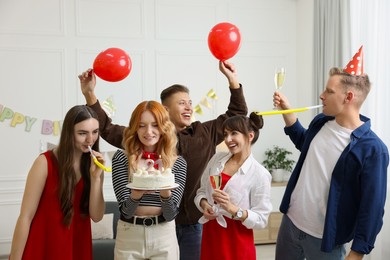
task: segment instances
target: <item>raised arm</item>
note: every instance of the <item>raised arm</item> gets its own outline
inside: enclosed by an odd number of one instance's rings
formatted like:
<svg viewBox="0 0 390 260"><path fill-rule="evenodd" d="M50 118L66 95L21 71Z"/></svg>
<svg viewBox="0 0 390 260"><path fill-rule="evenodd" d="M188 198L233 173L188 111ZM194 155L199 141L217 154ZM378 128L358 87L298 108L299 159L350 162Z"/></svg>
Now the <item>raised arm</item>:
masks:
<svg viewBox="0 0 390 260"><path fill-rule="evenodd" d="M222 123L227 117L238 115L247 115L248 110L243 92L242 87L238 80L237 73L235 66L231 63L227 61L219 61L219 67L220 71L225 75L228 81L231 94L230 101L225 117L221 119Z"/></svg>
<svg viewBox="0 0 390 260"><path fill-rule="evenodd" d="M283 110L290 109L291 107L288 100L286 96L277 91L276 91L273 96L273 100L274 106ZM283 118L285 122L286 127L293 125L296 122L297 118L295 114L293 113L289 113L291 114L283 114Z"/></svg>
<svg viewBox="0 0 390 260"><path fill-rule="evenodd" d="M212 120L202 123L202 126L206 135L205 138L209 139L215 146L223 141L223 136L222 125L225 120L230 117L238 115L247 115L248 111L244 95L243 94L243 89L241 85L238 81L236 70L235 66L227 61L221 62L220 60L219 65L220 71L225 75L227 79L229 84L230 96L230 100L227 111L223 114L219 115L216 119Z"/></svg>
<svg viewBox="0 0 390 260"><path fill-rule="evenodd" d="M229 84L229 87L233 89L237 89L240 88L240 85L237 78L237 73L234 64L231 63L227 61L221 62L223 61L219 61L219 68L221 72L225 75L228 80Z"/></svg>
<svg viewBox="0 0 390 260"><path fill-rule="evenodd" d="M96 84L96 77L91 68L89 68L78 76L78 77L80 81L82 94L84 95L86 101L88 106L92 106L93 105L97 102L97 98L94 92L94 91Z"/></svg>
<svg viewBox="0 0 390 260"><path fill-rule="evenodd" d="M99 128L101 137L106 141L112 145L121 149L122 145L122 141L123 131L125 127L120 125L112 124L112 120L110 119L102 108L94 92L96 84L96 77L92 69L89 69L84 72L78 76L80 80L81 89L87 103L98 115L99 121Z"/></svg>

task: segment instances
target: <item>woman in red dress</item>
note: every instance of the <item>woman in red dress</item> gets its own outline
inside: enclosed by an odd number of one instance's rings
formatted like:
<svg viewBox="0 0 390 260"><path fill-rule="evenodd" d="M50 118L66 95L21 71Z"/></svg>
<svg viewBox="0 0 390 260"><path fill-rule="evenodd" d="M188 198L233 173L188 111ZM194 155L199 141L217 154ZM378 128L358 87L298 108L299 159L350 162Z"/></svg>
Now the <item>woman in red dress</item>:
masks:
<svg viewBox="0 0 390 260"><path fill-rule="evenodd" d="M43 260L62 259L66 260L75 259L92 259L91 219L96 222L102 219L105 207L102 189L103 181L102 170L95 165L92 161L88 146L94 150L98 150L99 126L96 113L88 107L79 105L70 109L64 118L59 145L54 149L39 155L33 164L28 175L19 217L16 224L11 250L10 259L38 259ZM103 157L99 152L92 151L100 162L104 163Z"/></svg>
<svg viewBox="0 0 390 260"><path fill-rule="evenodd" d="M243 116L235 116L227 119L223 124L224 134L224 140L230 152L221 152L214 155L210 160L203 174L200 187L195 198L195 203L203 215L199 222L204 223L202 235L201 254L201 259L215 259L234 260L238 259L255 260L256 256L253 233L253 229L260 229L266 227L272 207L270 199L271 175L265 168L256 161L251 151L251 145L258 141L259 131L263 125L262 117L258 117L255 113L251 113L250 118ZM213 178L220 175L220 178Z"/></svg>

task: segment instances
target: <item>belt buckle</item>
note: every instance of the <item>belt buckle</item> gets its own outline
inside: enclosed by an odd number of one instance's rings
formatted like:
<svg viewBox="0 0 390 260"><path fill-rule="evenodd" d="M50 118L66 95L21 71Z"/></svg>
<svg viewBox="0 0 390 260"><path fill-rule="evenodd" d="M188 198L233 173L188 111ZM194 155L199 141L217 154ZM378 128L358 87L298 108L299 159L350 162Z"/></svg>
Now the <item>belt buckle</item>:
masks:
<svg viewBox="0 0 390 260"><path fill-rule="evenodd" d="M146 226L152 226L154 223L153 217L147 217L143 219L143 225Z"/></svg>

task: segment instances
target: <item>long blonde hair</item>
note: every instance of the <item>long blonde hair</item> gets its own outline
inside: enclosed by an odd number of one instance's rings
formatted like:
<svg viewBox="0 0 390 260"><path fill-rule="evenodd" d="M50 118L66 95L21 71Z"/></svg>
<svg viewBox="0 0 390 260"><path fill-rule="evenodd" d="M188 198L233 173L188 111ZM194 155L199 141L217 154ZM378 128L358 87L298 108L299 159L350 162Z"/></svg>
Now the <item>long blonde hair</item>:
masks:
<svg viewBox="0 0 390 260"><path fill-rule="evenodd" d="M155 152L162 156L161 157L164 169L172 166L177 157L176 144L177 146L177 138L174 125L169 119L169 115L165 108L158 101L143 101L135 108L131 116L128 127L126 127L124 131L122 145L126 151L129 163L129 174L133 172L137 169L137 158L142 155L143 145L138 136L137 131L139 128L142 112L149 111L154 115L160 134L160 138L157 144L157 148Z"/></svg>

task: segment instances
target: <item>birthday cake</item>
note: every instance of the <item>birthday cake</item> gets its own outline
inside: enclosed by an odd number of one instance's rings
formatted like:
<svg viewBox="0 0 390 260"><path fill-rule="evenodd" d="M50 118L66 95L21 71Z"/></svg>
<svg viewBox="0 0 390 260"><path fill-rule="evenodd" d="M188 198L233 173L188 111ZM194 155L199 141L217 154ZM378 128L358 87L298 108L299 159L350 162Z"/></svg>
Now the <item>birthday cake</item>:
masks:
<svg viewBox="0 0 390 260"><path fill-rule="evenodd" d="M132 181L132 186L140 188L160 188L169 187L175 184L174 176L170 168L168 168L162 172L154 169L150 170L138 169L134 174L133 172Z"/></svg>
<svg viewBox="0 0 390 260"><path fill-rule="evenodd" d="M175 184L174 174L172 174L171 168L164 169L163 167L159 167L159 169L156 169L152 166L151 168L150 165L147 169L143 168L137 170L132 176L132 186L140 188L149 188L154 189L159 188L170 187ZM151 164L154 165L154 162Z"/></svg>

